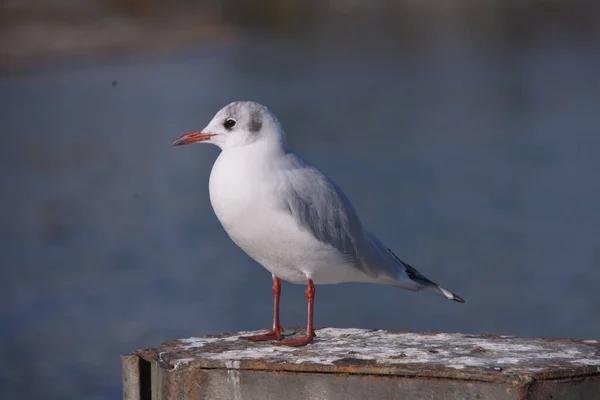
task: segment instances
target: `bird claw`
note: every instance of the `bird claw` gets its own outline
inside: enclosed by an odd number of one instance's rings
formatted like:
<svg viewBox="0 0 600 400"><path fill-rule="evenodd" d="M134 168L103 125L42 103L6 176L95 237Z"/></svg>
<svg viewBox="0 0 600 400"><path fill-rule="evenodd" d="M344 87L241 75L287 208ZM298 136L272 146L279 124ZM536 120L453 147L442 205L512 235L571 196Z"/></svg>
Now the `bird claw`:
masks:
<svg viewBox="0 0 600 400"><path fill-rule="evenodd" d="M283 336L282 337L281 332L283 329L281 326L278 330L271 330L270 332L263 334L248 336L240 336L240 339L246 340L254 342L267 341L277 340L281 340Z"/></svg>

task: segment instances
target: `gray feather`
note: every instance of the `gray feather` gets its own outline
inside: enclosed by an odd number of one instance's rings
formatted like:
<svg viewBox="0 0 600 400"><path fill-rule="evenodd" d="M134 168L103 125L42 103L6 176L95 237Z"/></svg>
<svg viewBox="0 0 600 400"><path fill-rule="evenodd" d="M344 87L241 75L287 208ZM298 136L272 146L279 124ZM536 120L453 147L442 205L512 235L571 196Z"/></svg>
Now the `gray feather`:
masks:
<svg viewBox="0 0 600 400"><path fill-rule="evenodd" d="M364 230L353 207L340 188L318 170L310 166L298 156L292 153L286 154L288 168L280 169L280 175L277 198L281 199L281 209L293 217L296 222L304 231L308 232L321 242L331 246L343 254L349 264L358 269L366 275L380 282L411 290L429 290L455 301L464 302L462 298L442 288L396 256L391 250L383 245L376 236Z"/></svg>
<svg viewBox="0 0 600 400"><path fill-rule="evenodd" d="M318 240L333 247L343 254L348 262L372 278L377 278L383 271L372 268L373 264L370 260L372 256L369 245L370 240L366 237L358 217L350 202L339 187L318 170L308 165L297 155L291 153L286 155L292 166L284 171L278 191L282 200L282 209L293 217L300 227L311 234Z"/></svg>
<svg viewBox="0 0 600 400"><path fill-rule="evenodd" d="M252 110L250 116L250 120L248 126L248 128L249 132L256 133L260 131L262 127L262 116L260 110Z"/></svg>
<svg viewBox="0 0 600 400"><path fill-rule="evenodd" d="M401 260L385 246L371 233L363 229L359 218L350 202L339 187L318 170L310 166L296 154L286 153L288 168L282 170L277 199L281 199L281 208L293 218L301 229L308 232L321 242L331 246L344 255L348 263L370 277L386 283L412 290L418 290L424 287L438 287L414 268Z"/></svg>

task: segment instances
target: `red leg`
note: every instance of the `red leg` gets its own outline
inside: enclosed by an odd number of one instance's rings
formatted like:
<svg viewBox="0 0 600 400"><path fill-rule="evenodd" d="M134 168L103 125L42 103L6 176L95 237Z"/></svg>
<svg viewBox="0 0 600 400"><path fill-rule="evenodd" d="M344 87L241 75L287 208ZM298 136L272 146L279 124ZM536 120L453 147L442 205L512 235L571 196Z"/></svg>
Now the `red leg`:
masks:
<svg viewBox="0 0 600 400"><path fill-rule="evenodd" d="M282 346L299 347L304 346L312 342L315 336L314 328L313 323L314 305L315 287L313 281L310 279L308 279L307 288L305 292L305 295L308 301L308 318L306 332L304 336L297 338L291 338L272 344L278 346Z"/></svg>
<svg viewBox="0 0 600 400"><path fill-rule="evenodd" d="M273 326L271 331L265 334L261 334L252 336L243 336L239 338L243 339L248 340L256 342L257 341L279 340L282 338L281 334L284 330L280 324L279 313L279 304L280 300L281 286L280 279L273 275L273 284L272 289L274 297L274 307Z"/></svg>

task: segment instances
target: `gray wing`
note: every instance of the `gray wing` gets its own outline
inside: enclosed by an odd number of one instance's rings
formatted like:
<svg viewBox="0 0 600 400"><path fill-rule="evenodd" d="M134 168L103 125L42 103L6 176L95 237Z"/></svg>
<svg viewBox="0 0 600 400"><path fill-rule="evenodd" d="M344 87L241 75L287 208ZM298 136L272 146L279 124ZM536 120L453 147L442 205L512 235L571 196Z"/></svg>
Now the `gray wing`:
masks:
<svg viewBox="0 0 600 400"><path fill-rule="evenodd" d="M282 203L283 210L292 216L302 229L312 234L316 239L333 247L345 256L349 263L371 277L376 278L387 271L382 270L383 265L375 265L372 261L373 255L372 241L363 229L359 218L350 202L340 188L317 169L310 166L296 154L291 153L286 155L288 164L281 174L277 190Z"/></svg>
<svg viewBox="0 0 600 400"><path fill-rule="evenodd" d="M371 233L364 230L358 217L350 202L340 188L317 169L311 167L298 156L290 152L287 156L288 168L283 168L277 189L280 195L282 209L293 217L300 227L311 234L320 241L333 247L343 254L350 263L368 276L381 282L411 290L429 290L437 294L458 302L465 302L461 297L440 287L411 266L400 259Z"/></svg>

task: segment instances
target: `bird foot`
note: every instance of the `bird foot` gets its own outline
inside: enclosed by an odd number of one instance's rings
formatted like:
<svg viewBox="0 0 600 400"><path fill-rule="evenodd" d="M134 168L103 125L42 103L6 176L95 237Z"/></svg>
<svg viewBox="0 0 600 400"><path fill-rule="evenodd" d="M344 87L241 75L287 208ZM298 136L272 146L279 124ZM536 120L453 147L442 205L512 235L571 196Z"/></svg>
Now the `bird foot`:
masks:
<svg viewBox="0 0 600 400"><path fill-rule="evenodd" d="M286 339L272 344L275 346L302 347L310 343L314 340L315 335L304 335L304 336L296 338L292 338Z"/></svg>
<svg viewBox="0 0 600 400"><path fill-rule="evenodd" d="M282 336L281 332L284 330L281 326L278 330L271 330L270 332L263 334L248 336L240 336L240 339L246 340L254 342L266 341L277 340L281 340L283 336Z"/></svg>

